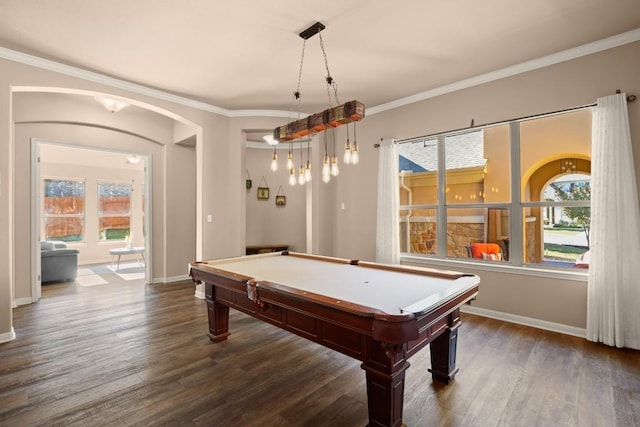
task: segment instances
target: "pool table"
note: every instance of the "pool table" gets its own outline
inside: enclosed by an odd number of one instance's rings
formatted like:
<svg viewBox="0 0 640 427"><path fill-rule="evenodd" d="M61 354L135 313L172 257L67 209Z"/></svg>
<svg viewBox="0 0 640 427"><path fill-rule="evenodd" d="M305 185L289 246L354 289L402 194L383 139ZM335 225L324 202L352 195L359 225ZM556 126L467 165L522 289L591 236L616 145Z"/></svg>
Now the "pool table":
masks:
<svg viewBox="0 0 640 427"><path fill-rule="evenodd" d="M456 361L457 331L460 325L459 310L462 305L476 297L479 287L479 276L448 271L382 264L283 251L265 254L191 263L189 273L195 283L204 283L209 323L209 337L215 344L229 337L229 307L233 308L359 360L366 374L369 426L400 426L402 422L405 371L409 366L408 359L430 343L432 379L447 383L457 374Z"/></svg>

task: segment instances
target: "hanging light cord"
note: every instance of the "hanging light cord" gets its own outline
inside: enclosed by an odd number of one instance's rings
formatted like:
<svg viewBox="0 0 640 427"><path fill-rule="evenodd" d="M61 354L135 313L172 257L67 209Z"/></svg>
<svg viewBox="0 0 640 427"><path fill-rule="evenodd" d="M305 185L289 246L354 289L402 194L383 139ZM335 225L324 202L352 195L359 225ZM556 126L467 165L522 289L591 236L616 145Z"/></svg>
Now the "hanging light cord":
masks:
<svg viewBox="0 0 640 427"><path fill-rule="evenodd" d="M325 157L328 155L328 149L327 136L327 132L324 132L324 137L323 139L324 141Z"/></svg>
<svg viewBox="0 0 640 427"><path fill-rule="evenodd" d="M332 152L332 156L335 157L336 155L336 143L335 128L333 127L331 128L332 132L333 142Z"/></svg>
<svg viewBox="0 0 640 427"><path fill-rule="evenodd" d="M331 76L331 74L329 70L328 61L321 33L318 33L321 48L327 73L326 81L327 83L327 91L329 102L329 107L332 108L332 102L331 93L330 89L333 88L335 101L336 101L336 105L340 105L338 97L338 93L337 84Z"/></svg>
<svg viewBox="0 0 640 427"><path fill-rule="evenodd" d="M300 119L300 114L301 94L300 90L301 82L303 67L305 52L306 40L303 40L303 43L300 63L299 70L297 86L296 90L293 94L294 98L292 101L292 108L289 110L292 111L293 109L293 102L297 102L297 119Z"/></svg>
<svg viewBox="0 0 640 427"><path fill-rule="evenodd" d="M297 118L299 121L301 114L301 93L300 91L302 75L304 60L306 43L306 39L303 39L303 42L299 69L297 85L295 92L293 94L294 96L289 111L292 112L295 102L297 104L296 109ZM293 150L293 141L289 139L289 145L288 154L291 155ZM300 156L301 165L303 161L303 155L301 149ZM295 166L293 166L294 172L295 170Z"/></svg>

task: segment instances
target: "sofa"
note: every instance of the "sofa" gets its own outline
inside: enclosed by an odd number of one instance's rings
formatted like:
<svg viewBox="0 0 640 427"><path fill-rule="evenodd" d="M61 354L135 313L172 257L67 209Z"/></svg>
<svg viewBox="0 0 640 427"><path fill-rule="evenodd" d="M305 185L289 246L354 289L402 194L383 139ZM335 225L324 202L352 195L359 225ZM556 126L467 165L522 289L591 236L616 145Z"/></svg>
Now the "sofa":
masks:
<svg viewBox="0 0 640 427"><path fill-rule="evenodd" d="M41 282L56 282L73 281L77 278L78 264L78 256L79 250L67 248L67 243L55 241L41 241Z"/></svg>

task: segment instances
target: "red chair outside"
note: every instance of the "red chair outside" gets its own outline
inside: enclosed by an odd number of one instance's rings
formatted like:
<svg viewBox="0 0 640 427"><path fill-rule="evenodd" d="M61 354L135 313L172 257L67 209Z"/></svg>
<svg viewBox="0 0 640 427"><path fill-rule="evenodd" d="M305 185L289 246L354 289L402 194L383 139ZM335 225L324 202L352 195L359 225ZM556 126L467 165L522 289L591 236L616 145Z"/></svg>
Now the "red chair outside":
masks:
<svg viewBox="0 0 640 427"><path fill-rule="evenodd" d="M502 253L501 249L499 245L495 243L472 243L468 248L468 252L470 257L472 258L490 260L495 260L502 261Z"/></svg>

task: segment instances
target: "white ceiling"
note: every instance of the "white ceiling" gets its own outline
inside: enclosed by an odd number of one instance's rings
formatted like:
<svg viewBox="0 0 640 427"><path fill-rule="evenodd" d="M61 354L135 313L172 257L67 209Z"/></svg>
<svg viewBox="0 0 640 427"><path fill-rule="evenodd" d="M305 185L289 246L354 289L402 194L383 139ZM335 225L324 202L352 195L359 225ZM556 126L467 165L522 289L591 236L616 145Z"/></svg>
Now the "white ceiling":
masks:
<svg viewBox="0 0 640 427"><path fill-rule="evenodd" d="M0 46L201 101L229 110L248 109L294 110L292 92L296 89L303 41L297 34L318 20L327 26L322 34L331 73L338 84L340 102L357 99L372 107L640 28L640 2L636 0L545 0L525 1L503 0L405 0L397 2L374 0L311 1L307 0L108 0L0 0ZM326 73L317 35L307 40L302 78L301 111L311 113L327 106Z"/></svg>

